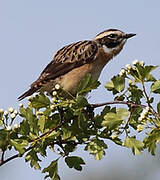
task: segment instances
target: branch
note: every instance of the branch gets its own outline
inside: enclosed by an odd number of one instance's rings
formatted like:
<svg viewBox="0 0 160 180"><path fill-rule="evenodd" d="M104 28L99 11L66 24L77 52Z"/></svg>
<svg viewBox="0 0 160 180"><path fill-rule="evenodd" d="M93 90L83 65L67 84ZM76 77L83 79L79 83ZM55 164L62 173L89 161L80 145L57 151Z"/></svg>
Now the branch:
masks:
<svg viewBox="0 0 160 180"><path fill-rule="evenodd" d="M0 166L1 166L8 162L9 161L10 161L16 158L21 157L27 152L35 147L35 145L33 146L28 147L23 155L19 153L16 154L12 156L5 160L4 159L4 152L2 152L2 158L1 156ZM32 142L37 141L44 137L45 136L50 134L54 131L56 130L64 124L69 121L70 120L61 122L55 127L49 130L43 134L39 137L33 140Z"/></svg>
<svg viewBox="0 0 160 180"><path fill-rule="evenodd" d="M146 105L138 104L133 103L128 101L116 101L118 100L114 101L108 102L96 104L91 104L91 107L94 109L98 107L100 107L113 104L120 104L127 105L133 107L137 107L146 108L147 106ZM160 116L151 106L150 109L151 113L152 112L154 116L160 120Z"/></svg>
<svg viewBox="0 0 160 180"><path fill-rule="evenodd" d="M93 109L104 106L114 104L121 104L133 107L139 107L144 108L148 106L145 105L137 104L127 101L119 101L115 100L115 101L106 102L104 103L94 104L90 104ZM50 134L69 121L71 119L61 122L55 127L49 130L45 133L43 134L39 137L33 140L32 142L37 141L44 137L45 136ZM1 153L3 153L2 156L0 163L0 167L1 166L8 162L9 161L10 161L16 158L24 156L22 154L18 153L12 156L5 160L4 159L4 152ZM150 110L156 118L160 119L160 115L153 109L151 108ZM24 154L35 147L35 145L33 146L31 146L27 148Z"/></svg>
<svg viewBox="0 0 160 180"><path fill-rule="evenodd" d="M7 162L19 157L22 157L22 154L18 153L8 158L7 159L0 162L0 166L4 165L6 162L7 164ZM32 149L33 147L34 146L30 146L30 147L26 149L25 153Z"/></svg>
<svg viewBox="0 0 160 180"><path fill-rule="evenodd" d="M103 103L95 104L91 104L91 107L94 108L95 108L107 105L116 104L122 104L134 107L139 107L144 108L148 106L145 105L137 104L127 101L119 101L115 100L117 101L112 101Z"/></svg>

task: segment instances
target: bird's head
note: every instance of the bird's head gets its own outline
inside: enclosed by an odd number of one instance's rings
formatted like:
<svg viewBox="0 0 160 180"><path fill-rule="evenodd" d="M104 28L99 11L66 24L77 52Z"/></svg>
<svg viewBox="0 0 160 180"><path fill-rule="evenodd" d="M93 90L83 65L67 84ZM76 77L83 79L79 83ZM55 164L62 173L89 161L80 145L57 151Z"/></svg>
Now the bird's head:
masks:
<svg viewBox="0 0 160 180"><path fill-rule="evenodd" d="M98 34L93 40L97 43L99 47L101 47L106 54L112 54L114 56L118 54L120 52L127 40L128 39L136 35L137 34L130 33L132 34L127 34L119 30L115 29L108 29L110 30L106 30Z"/></svg>

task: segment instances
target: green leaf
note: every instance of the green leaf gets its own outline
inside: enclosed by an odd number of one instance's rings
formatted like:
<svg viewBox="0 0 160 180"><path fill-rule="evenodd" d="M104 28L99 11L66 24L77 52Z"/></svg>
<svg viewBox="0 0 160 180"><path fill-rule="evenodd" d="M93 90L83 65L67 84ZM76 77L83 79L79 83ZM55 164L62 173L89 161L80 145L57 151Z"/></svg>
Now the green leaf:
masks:
<svg viewBox="0 0 160 180"><path fill-rule="evenodd" d="M136 86L134 85L130 85L130 87L128 89L130 93L130 96L129 96L131 100L132 101L139 104L140 102L141 104L141 98L143 98L143 91Z"/></svg>
<svg viewBox="0 0 160 180"><path fill-rule="evenodd" d="M115 88L114 87L113 81L109 81L111 82L107 82L105 86L106 89L107 87L107 90L111 91Z"/></svg>
<svg viewBox="0 0 160 180"><path fill-rule="evenodd" d="M115 75L112 79L115 89L119 92L123 91L125 87L125 78L123 76L117 75L116 77Z"/></svg>
<svg viewBox="0 0 160 180"><path fill-rule="evenodd" d="M67 129L63 128L62 130L63 132L62 139L65 140L69 139L71 137L72 133L73 132Z"/></svg>
<svg viewBox="0 0 160 180"><path fill-rule="evenodd" d="M84 99L84 97L79 95L79 97L78 95L76 99L78 107L78 108L82 108L88 105L88 101L87 101L85 97Z"/></svg>
<svg viewBox="0 0 160 180"><path fill-rule="evenodd" d="M122 123L123 119L118 115L114 113L111 112L107 113L104 117L104 121L103 119L102 125L103 127L107 127L108 130L112 130L116 128Z"/></svg>
<svg viewBox="0 0 160 180"><path fill-rule="evenodd" d="M96 115L95 119L94 117L94 122L96 123L97 127L101 128L102 126L102 121L104 120L104 116L109 112L110 112L110 106L105 106L105 107L101 113L100 115Z"/></svg>
<svg viewBox="0 0 160 180"><path fill-rule="evenodd" d="M46 119L46 116L44 115L40 115L38 121L38 125L41 132L43 133L45 125L46 120L45 122Z"/></svg>
<svg viewBox="0 0 160 180"><path fill-rule="evenodd" d="M151 86L151 90L152 92L160 94L160 80L158 80L154 82Z"/></svg>
<svg viewBox="0 0 160 180"><path fill-rule="evenodd" d="M38 110L41 108L44 108L50 105L50 101L48 97L43 94L38 94L40 95L37 95L29 100L31 103L32 107L33 107Z"/></svg>
<svg viewBox="0 0 160 180"><path fill-rule="evenodd" d="M132 149L133 154L136 155L140 154L144 147L144 146L143 142L139 141L134 137L131 137L127 136L125 140L124 145L125 146Z"/></svg>
<svg viewBox="0 0 160 180"><path fill-rule="evenodd" d="M159 66L144 66L144 67L139 64L136 65L136 69L138 73L138 74L137 78L141 81L155 81L155 78L149 73L152 71L158 67Z"/></svg>
<svg viewBox="0 0 160 180"><path fill-rule="evenodd" d="M149 134L148 132L148 136L144 139L145 148L148 148L148 151L151 152L152 155L155 155L156 143L159 143L160 141L160 130L158 129L153 129Z"/></svg>
<svg viewBox="0 0 160 180"><path fill-rule="evenodd" d="M123 119L124 118L128 116L129 115L129 111L127 109L121 108L117 108L116 111L117 115Z"/></svg>
<svg viewBox="0 0 160 180"><path fill-rule="evenodd" d="M160 102L157 103L157 109L159 115L160 113Z"/></svg>
<svg viewBox="0 0 160 180"><path fill-rule="evenodd" d="M20 116L21 116L26 118L27 114L26 110L23 106L19 108Z"/></svg>
<svg viewBox="0 0 160 180"><path fill-rule="evenodd" d="M26 109L22 107L20 109L21 116L24 117L27 122L24 123L28 126L27 123L29 124L30 130L32 132L36 133L38 136L38 131L39 131L37 123L38 123L38 121L36 117L33 113L33 109L31 107L27 107Z"/></svg>
<svg viewBox="0 0 160 180"><path fill-rule="evenodd" d="M156 79L149 73L154 70L159 66L145 66L144 71L144 77L146 81L155 81Z"/></svg>
<svg viewBox="0 0 160 180"><path fill-rule="evenodd" d="M132 110L130 117L129 124L129 125L135 129L136 130L137 130L137 126L139 125L138 119L142 111L142 108L140 107L134 107Z"/></svg>
<svg viewBox="0 0 160 180"><path fill-rule="evenodd" d="M108 130L112 130L116 128L121 124L125 117L126 117L130 114L129 113L126 109L122 108L120 108L116 110L116 114L115 112L110 112L105 115L104 118L103 123L102 121L102 126L107 127Z"/></svg>
<svg viewBox="0 0 160 180"><path fill-rule="evenodd" d="M152 82L156 81L156 80L153 75L149 74L146 76L146 77L145 81L148 82Z"/></svg>
<svg viewBox="0 0 160 180"><path fill-rule="evenodd" d="M86 129L86 124L87 126L86 122L86 118L84 114L84 112L83 114L81 110L78 115L78 125L80 129Z"/></svg>
<svg viewBox="0 0 160 180"><path fill-rule="evenodd" d="M38 158L37 153L37 151L36 153L34 149L33 149L28 153L27 154L25 157L25 161L27 162L30 161L30 166L35 168L36 169L41 169L41 168L38 162L42 161Z"/></svg>
<svg viewBox="0 0 160 180"><path fill-rule="evenodd" d="M0 149L4 150L2 151L6 150L9 143L8 140L8 132L3 129L0 129Z"/></svg>
<svg viewBox="0 0 160 180"><path fill-rule="evenodd" d="M60 178L58 174L58 162L59 158L51 162L49 166L48 167L43 169L42 172L43 173L48 173L48 176L47 174L46 178L49 177L53 180L60 180Z"/></svg>
<svg viewBox="0 0 160 180"><path fill-rule="evenodd" d="M27 136L25 135L29 135L30 129L30 128L29 124L27 120L23 120L20 124L20 132L21 134Z"/></svg>
<svg viewBox="0 0 160 180"><path fill-rule="evenodd" d="M85 94L91 91L92 90L97 88L100 84L100 82L92 78L91 74L87 74L83 80L81 81L77 91L78 91L78 94Z"/></svg>
<svg viewBox="0 0 160 180"><path fill-rule="evenodd" d="M102 159L103 155L105 155L105 153L104 149L107 149L107 145L103 142L105 141L96 138L96 139L91 140L91 142L89 142L85 148L85 150L90 152L90 154L93 154L95 159L98 160Z"/></svg>
<svg viewBox="0 0 160 180"><path fill-rule="evenodd" d="M70 157L66 157L65 160L65 161L69 168L73 168L79 171L83 170L82 169L82 165L86 164L85 163L84 161L81 157L73 156L68 156Z"/></svg>
<svg viewBox="0 0 160 180"><path fill-rule="evenodd" d="M11 139L10 142L10 144L14 146L14 147L20 154L24 154L25 152L25 147L28 146L28 141L27 140L19 139Z"/></svg>

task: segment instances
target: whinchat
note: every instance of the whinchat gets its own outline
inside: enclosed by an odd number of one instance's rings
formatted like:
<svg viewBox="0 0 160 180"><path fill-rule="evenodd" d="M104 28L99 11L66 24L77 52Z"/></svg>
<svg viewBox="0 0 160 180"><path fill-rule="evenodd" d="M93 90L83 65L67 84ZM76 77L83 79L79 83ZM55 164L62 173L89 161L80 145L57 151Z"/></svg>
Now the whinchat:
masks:
<svg viewBox="0 0 160 180"><path fill-rule="evenodd" d="M59 84L64 90L74 95L76 94L78 86L82 79L89 73L91 74L93 78L98 79L102 70L107 63L122 50L123 47L127 40L128 39L136 35L137 34L127 34L119 30L115 29L109 29L100 33L92 40L86 40L73 43L64 47L58 51L53 58L53 59L46 67L40 75L36 81L31 84L30 89L20 96L18 99L21 100L28 96L32 95L32 94L41 90L46 91L50 93L54 90L55 84Z"/></svg>

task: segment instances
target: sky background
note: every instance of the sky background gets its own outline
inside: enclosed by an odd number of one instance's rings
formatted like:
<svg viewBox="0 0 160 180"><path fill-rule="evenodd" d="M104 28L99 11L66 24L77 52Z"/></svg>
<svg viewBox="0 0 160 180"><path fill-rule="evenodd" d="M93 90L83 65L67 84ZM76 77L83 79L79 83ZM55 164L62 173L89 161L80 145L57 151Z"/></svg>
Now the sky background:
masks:
<svg viewBox="0 0 160 180"><path fill-rule="evenodd" d="M116 28L128 33L137 33L137 36L129 40L121 53L108 64L104 69L101 75L100 80L102 84L100 88L91 94L89 101L95 103L108 101L112 99L111 94L105 91L104 85L113 75L117 73L127 64L131 64L134 59L143 60L148 64L160 65L159 59L160 45L160 0L155 0L151 1L147 0L136 0L132 1L124 0L119 1L97 0L78 0L80 1L71 0L65 1L59 0L0 0L0 108L7 109L11 106L18 109L17 97L22 94L39 75L45 66L49 63L52 58L54 53L60 48L66 45L80 40L91 39L100 32L110 28ZM98 180L120 180L120 176L124 180L132 180L136 179L149 180L151 179L158 180L160 175L159 170L160 161L158 157L153 157L147 153L140 156L133 156L131 152L125 148L119 147L112 143L108 142L109 148L106 152L106 156L100 161L95 161L93 157L83 152L83 148L76 151L75 154L83 157L87 164L81 173L68 168L62 160L60 163L60 175L62 180L79 179ZM29 179L40 180L45 176L41 172L32 169L25 163L23 158L10 162L0 169L0 179L5 180L15 179L18 180L25 180ZM49 153L49 157L43 160L42 164L47 166L55 157L54 153ZM155 71L157 77L159 77L159 70ZM25 105L26 100L22 101Z"/></svg>

